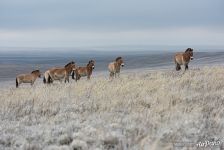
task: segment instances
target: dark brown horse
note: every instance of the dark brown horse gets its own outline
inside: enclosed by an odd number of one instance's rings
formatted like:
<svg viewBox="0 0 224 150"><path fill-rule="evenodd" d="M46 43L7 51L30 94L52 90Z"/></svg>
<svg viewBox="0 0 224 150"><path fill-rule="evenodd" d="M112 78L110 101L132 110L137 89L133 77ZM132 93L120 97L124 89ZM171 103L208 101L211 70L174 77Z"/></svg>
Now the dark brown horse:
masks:
<svg viewBox="0 0 224 150"><path fill-rule="evenodd" d="M174 57L174 61L176 65L176 69L177 71L181 70L181 65L184 65L185 66L185 70L186 70L188 69L188 65L191 59L192 61L193 59L193 49L191 48L187 48L185 52L183 53L184 52L180 53L176 53Z"/></svg>
<svg viewBox="0 0 224 150"><path fill-rule="evenodd" d="M76 79L76 81L78 80L82 77L87 76L88 81L89 80L91 75L92 75L92 72L95 67L95 62L94 60L90 60L86 66L87 67L78 67L73 71L72 76L73 79ZM74 77L75 75L76 73L76 78Z"/></svg>
<svg viewBox="0 0 224 150"><path fill-rule="evenodd" d="M31 83L29 84L33 85L37 77L39 77L40 79L41 75L41 74L39 70L35 70L30 73L32 74L21 74L16 77L16 88L18 88L21 83Z"/></svg>
<svg viewBox="0 0 224 150"><path fill-rule="evenodd" d="M75 70L75 61L74 63L73 61L69 63L62 68L52 68L48 70L44 73L44 78L43 82L46 83L53 83L54 80L59 80L61 83L64 78L64 82L66 83L66 81L69 82L69 77L72 71Z"/></svg>
<svg viewBox="0 0 224 150"><path fill-rule="evenodd" d="M109 63L108 68L110 73L110 77L116 77L116 75L119 77L121 67L125 66L124 65L124 62L122 57L117 57L114 62Z"/></svg>

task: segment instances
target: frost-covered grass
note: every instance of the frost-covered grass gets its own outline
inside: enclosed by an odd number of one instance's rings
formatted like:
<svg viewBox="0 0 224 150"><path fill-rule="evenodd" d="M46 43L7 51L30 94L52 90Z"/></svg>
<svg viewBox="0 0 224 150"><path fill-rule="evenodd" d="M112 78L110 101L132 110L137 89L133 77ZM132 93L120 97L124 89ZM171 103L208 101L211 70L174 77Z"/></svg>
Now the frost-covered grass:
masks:
<svg viewBox="0 0 224 150"><path fill-rule="evenodd" d="M111 81L106 77L97 77L93 78L89 81L82 79L78 82L73 81L68 84L55 83L51 86L40 83L36 83L32 88L28 85L23 85L19 88L4 88L0 90L0 149L15 149L36 150L40 149L53 150L84 150L88 149L92 150L111 149L125 150L152 149L197 149L196 144L201 141L223 140L224 136L224 67L206 67L201 69L193 69L186 72L166 71L148 71L148 72L121 74L120 78ZM219 149L221 145L211 148Z"/></svg>

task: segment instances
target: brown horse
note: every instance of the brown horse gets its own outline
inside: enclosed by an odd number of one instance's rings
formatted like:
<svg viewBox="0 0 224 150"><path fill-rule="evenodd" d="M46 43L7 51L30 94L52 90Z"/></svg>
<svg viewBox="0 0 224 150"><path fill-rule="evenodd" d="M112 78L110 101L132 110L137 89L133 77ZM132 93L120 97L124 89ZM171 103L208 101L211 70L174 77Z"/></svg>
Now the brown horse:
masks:
<svg viewBox="0 0 224 150"><path fill-rule="evenodd" d="M31 83L29 84L33 85L37 77L39 77L40 79L41 75L41 74L39 70L35 70L30 73L32 74L21 74L16 77L16 88L18 88L21 83Z"/></svg>
<svg viewBox="0 0 224 150"><path fill-rule="evenodd" d="M76 81L80 79L82 77L87 76L88 81L89 80L91 75L92 75L92 72L95 67L95 62L94 60L90 60L86 66L87 67L79 67L74 70L76 71L73 71L72 76L73 79L75 79L74 75L75 76L76 73Z"/></svg>
<svg viewBox="0 0 224 150"><path fill-rule="evenodd" d="M184 65L185 66L185 70L189 69L188 68L188 62L189 64L190 60L193 60L193 49L191 48L187 48L185 52L183 53L176 53L174 57L174 61L176 65L176 69L177 71L181 70L181 65Z"/></svg>
<svg viewBox="0 0 224 150"><path fill-rule="evenodd" d="M122 57L117 57L116 60L110 63L109 62L108 68L110 73L110 77L116 77L116 75L119 77L121 67L124 67L124 62Z"/></svg>
<svg viewBox="0 0 224 150"><path fill-rule="evenodd" d="M73 62L71 62L64 66L64 68L52 68L48 70L44 73L44 77L43 82L46 83L53 83L54 80L59 80L61 83L63 78L66 84L66 81L69 82L69 77L72 71L75 70L75 62L71 61Z"/></svg>

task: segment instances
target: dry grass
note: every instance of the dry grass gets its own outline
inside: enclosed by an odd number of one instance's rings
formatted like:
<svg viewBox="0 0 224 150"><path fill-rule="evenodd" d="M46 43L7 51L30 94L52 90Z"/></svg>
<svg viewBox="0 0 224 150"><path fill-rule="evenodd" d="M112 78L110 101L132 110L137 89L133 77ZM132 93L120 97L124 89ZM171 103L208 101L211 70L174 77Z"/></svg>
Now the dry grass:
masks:
<svg viewBox="0 0 224 150"><path fill-rule="evenodd" d="M68 84L62 84L56 83L50 86L39 83L32 87L24 85L17 89L13 88L0 89L0 149L43 149L82 150L89 149L93 150L108 149L131 150L146 149L197 149L196 145L199 141L212 140L222 140L224 133L224 68L220 67L205 68L201 69L196 69L185 72L163 71L156 71L138 74L134 73L122 74L120 78L111 82L105 77L97 77L88 82L84 79L76 83L74 81ZM221 145L213 148L218 149Z"/></svg>

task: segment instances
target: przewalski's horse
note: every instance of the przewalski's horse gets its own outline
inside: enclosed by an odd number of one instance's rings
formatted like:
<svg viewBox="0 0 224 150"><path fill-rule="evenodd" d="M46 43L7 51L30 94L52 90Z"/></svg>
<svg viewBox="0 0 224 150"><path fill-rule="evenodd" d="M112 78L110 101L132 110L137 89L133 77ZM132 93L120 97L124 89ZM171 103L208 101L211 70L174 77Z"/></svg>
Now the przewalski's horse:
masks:
<svg viewBox="0 0 224 150"><path fill-rule="evenodd" d="M16 88L18 88L21 83L31 83L29 84L33 85L37 77L41 78L39 77L41 77L41 72L39 70L35 70L30 73L32 74L21 74L16 77Z"/></svg>
<svg viewBox="0 0 224 150"><path fill-rule="evenodd" d="M52 68L48 70L44 73L44 77L43 82L46 83L53 83L54 80L59 80L61 83L64 78L65 84L67 80L68 83L69 81L69 77L72 71L75 70L75 62L71 61L73 62L71 62L64 66L64 68Z"/></svg>
<svg viewBox="0 0 224 150"><path fill-rule="evenodd" d="M94 60L90 60L86 66L87 67L78 67L73 71L72 76L73 79L76 79L76 81L78 80L82 77L87 76L88 81L89 80L91 75L92 75L92 72L95 67L95 62ZM76 73L76 78L74 77L75 75Z"/></svg>
<svg viewBox="0 0 224 150"><path fill-rule="evenodd" d="M110 63L109 62L108 68L110 73L110 77L116 77L116 75L119 77L121 67L124 67L124 62L122 57L117 57L116 60Z"/></svg>
<svg viewBox="0 0 224 150"><path fill-rule="evenodd" d="M193 49L191 48L187 48L185 52L183 53L176 53L174 57L174 61L176 65L176 69L177 71L181 70L181 65L184 65L185 66L185 70L189 69L188 68L188 62L189 64L190 60L193 60Z"/></svg>

